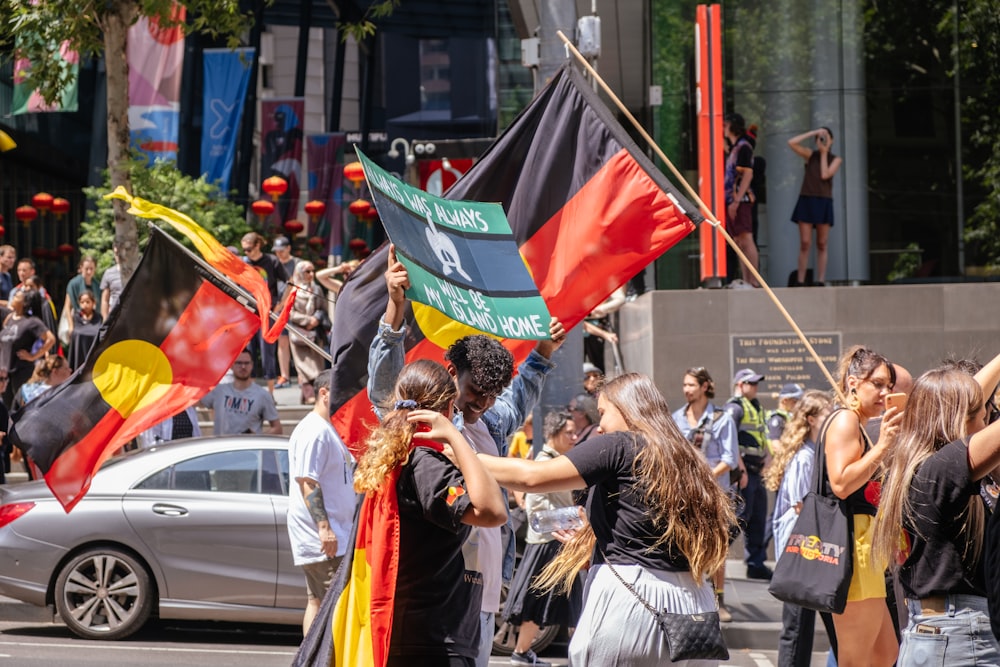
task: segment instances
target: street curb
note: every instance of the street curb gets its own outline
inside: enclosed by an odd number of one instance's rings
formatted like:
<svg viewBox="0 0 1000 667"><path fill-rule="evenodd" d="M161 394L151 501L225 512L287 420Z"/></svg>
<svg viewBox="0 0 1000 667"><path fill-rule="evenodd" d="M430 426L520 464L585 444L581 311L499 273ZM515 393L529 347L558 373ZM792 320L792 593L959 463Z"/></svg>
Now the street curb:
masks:
<svg viewBox="0 0 1000 667"><path fill-rule="evenodd" d="M51 607L41 607L0 596L0 622L47 623L54 623L59 620L58 616Z"/></svg>

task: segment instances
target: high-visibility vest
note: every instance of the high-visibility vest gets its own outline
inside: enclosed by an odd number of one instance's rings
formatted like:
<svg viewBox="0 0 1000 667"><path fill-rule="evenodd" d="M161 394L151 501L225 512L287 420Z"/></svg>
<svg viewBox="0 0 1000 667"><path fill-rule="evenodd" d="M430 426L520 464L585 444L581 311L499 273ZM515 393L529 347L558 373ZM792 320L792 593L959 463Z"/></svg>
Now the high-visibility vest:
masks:
<svg viewBox="0 0 1000 667"><path fill-rule="evenodd" d="M745 397L732 397L731 402L739 404L742 408L742 419L738 425L740 452L743 456L755 456L764 457L769 451L769 441L767 437L764 411L755 407L753 403Z"/></svg>

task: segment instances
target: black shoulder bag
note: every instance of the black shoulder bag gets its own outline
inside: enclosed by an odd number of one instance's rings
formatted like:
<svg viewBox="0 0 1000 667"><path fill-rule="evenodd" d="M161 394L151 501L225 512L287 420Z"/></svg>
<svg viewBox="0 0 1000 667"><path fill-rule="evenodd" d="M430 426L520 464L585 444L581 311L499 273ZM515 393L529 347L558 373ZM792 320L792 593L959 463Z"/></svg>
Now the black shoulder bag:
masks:
<svg viewBox="0 0 1000 667"><path fill-rule="evenodd" d="M727 660L730 656L721 631L719 616L717 611L686 614L654 609L635 589L620 576L605 556L605 564L618 580L654 617L665 637L672 662L691 660Z"/></svg>
<svg viewBox="0 0 1000 667"><path fill-rule="evenodd" d="M824 495L824 483L826 479L825 444L826 432L836 413L832 413L824 424L817 444L813 488L805 497L785 549L778 561L768 590L777 600L822 612L842 613L845 608L853 570L853 519L848 513L846 503L838 498Z"/></svg>

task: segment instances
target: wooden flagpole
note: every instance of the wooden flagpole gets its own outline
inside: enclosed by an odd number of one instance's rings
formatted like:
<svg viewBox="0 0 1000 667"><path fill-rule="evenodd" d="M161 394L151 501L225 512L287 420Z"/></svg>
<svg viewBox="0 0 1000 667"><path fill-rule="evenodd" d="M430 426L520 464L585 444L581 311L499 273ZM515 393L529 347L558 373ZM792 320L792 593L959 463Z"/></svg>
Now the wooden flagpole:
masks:
<svg viewBox="0 0 1000 667"><path fill-rule="evenodd" d="M840 402L846 405L846 400L838 384L803 332L769 286L716 217L681 174L658 145L596 71L575 47L562 31L556 31L568 50L627 118L647 143L664 163L676 179L698 206L706 221L718 230L743 264L756 279L804 345L836 393Z"/></svg>

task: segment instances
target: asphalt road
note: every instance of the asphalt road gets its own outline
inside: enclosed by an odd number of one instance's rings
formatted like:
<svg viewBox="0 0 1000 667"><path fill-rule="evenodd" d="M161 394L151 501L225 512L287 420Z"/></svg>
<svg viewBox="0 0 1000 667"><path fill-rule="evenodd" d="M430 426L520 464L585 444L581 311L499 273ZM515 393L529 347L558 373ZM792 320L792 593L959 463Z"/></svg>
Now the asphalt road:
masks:
<svg viewBox="0 0 1000 667"><path fill-rule="evenodd" d="M153 622L132 638L117 642L88 641L77 638L59 623L22 622L0 622L0 665L39 667L171 667L179 665L195 667L285 667L290 664L300 640L300 635L291 626L247 626L243 625L187 622ZM744 667L774 667L777 663L776 651L734 650L723 666ZM543 657L557 667L565 667L565 646L553 645ZM812 667L826 667L826 653L814 653ZM508 658L494 656L490 662L491 667L509 666Z"/></svg>

